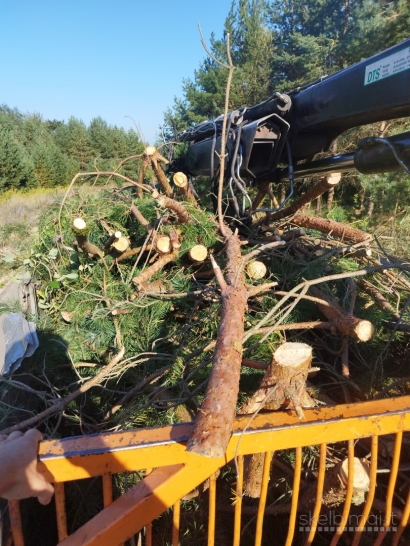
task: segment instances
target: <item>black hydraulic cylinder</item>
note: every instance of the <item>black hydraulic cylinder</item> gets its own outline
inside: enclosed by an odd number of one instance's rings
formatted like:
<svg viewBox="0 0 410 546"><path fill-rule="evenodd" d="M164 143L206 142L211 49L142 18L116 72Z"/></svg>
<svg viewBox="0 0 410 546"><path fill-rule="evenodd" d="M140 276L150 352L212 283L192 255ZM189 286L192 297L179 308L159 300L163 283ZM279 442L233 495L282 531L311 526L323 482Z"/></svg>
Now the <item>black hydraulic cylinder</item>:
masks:
<svg viewBox="0 0 410 546"><path fill-rule="evenodd" d="M357 150L353 153L334 156L320 160L294 166L294 178L298 179L316 175L320 175L329 174L333 172L339 172L357 170L363 174L374 174L386 172L400 171L404 170L403 164L410 168L410 131L387 138L367 137L359 141ZM280 182L289 180L288 169L283 169L278 172Z"/></svg>

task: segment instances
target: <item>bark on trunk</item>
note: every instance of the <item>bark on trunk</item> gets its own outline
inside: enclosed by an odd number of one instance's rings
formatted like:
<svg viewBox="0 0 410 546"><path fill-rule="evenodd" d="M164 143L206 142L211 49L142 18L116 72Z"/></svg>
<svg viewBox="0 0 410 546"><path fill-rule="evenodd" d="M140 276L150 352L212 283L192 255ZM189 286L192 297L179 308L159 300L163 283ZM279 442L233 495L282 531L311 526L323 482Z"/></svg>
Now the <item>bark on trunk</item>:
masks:
<svg viewBox="0 0 410 546"><path fill-rule="evenodd" d="M226 242L227 264L226 287L222 291L221 300L221 320L218 332L211 373L206 393L191 436L188 442L187 450L196 454L209 457L219 458L224 456L231 433L236 407L242 358L242 340L244 332L244 316L247 300L247 290L245 284L239 236L231 233Z"/></svg>
<svg viewBox="0 0 410 546"><path fill-rule="evenodd" d="M148 233L152 231L153 230L153 226L147 221L143 215L135 205L130 206L130 211L133 215L138 221L146 230Z"/></svg>
<svg viewBox="0 0 410 546"><path fill-rule="evenodd" d="M344 241L348 241L356 243L365 241L371 239L371 235L368 233L356 228L353 228L345 224L331 220L302 214L296 214L291 221L297 225L303 227L317 230L327 234L331 233L333 237L338 238Z"/></svg>
<svg viewBox="0 0 410 546"><path fill-rule="evenodd" d="M270 223L294 214L305 205L309 203L336 185L341 180L341 173L333 173L332 175L321 178L318 183L303 194L290 205L279 211L270 215Z"/></svg>
<svg viewBox="0 0 410 546"><path fill-rule="evenodd" d="M377 289L364 279L362 279L358 282L358 286L361 288L373 298L378 306L382 309L390 313L396 319L400 319L400 315L391 305Z"/></svg>
<svg viewBox="0 0 410 546"><path fill-rule="evenodd" d="M329 298L321 291L315 287L311 287L309 292L313 296L321 299L327 301L329 305L326 305L316 302L318 309L331 321L332 321L335 327L342 335L351 337L357 341L365 342L371 339L374 333L374 328L371 322L369 321L357 318L348 313L333 300Z"/></svg>
<svg viewBox="0 0 410 546"><path fill-rule="evenodd" d="M162 195L158 195L160 196L156 197L158 204L163 208L167 208L174 211L177 214L179 223L187 223L189 220L189 214L186 208L180 203L168 197Z"/></svg>
<svg viewBox="0 0 410 546"><path fill-rule="evenodd" d="M302 407L311 407L315 404L306 391L306 382L312 359L312 348L304 343L284 343L277 350L274 355L257 392L243 404L240 410L240 414L252 414L263 408L275 410L284 405L293 407L297 412L299 416L303 415ZM244 480L244 491L246 495L257 499L260 495L262 477L264 453L258 453L251 456L245 457Z"/></svg>
<svg viewBox="0 0 410 546"><path fill-rule="evenodd" d="M143 183L146 171L149 164L149 160L146 156L142 163L137 182L139 184L137 192L137 194L139 198L143 198L143 190L141 186Z"/></svg>
<svg viewBox="0 0 410 546"><path fill-rule="evenodd" d="M154 146L148 146L145 150L145 155L149 160L154 171L156 177L163 190L167 196L173 195L172 189L168 180L159 162L168 163L168 160L163 157L157 150Z"/></svg>
<svg viewBox="0 0 410 546"><path fill-rule="evenodd" d="M179 251L175 250L169 254L165 254L162 256L154 263L151 266L144 270L138 275L132 279L133 284L138 287L142 284L149 280L153 275L159 271L166 265L176 259Z"/></svg>

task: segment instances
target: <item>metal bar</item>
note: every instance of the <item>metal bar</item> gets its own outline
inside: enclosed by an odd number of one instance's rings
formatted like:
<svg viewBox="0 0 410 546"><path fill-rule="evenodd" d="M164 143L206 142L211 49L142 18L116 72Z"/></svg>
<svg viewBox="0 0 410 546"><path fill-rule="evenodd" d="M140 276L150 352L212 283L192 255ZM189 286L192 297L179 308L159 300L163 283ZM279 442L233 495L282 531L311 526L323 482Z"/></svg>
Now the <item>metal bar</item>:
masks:
<svg viewBox="0 0 410 546"><path fill-rule="evenodd" d="M151 521L146 524L145 529L145 546L152 546L152 521ZM152 472L152 468L147 468L145 471L145 476L149 476Z"/></svg>
<svg viewBox="0 0 410 546"><path fill-rule="evenodd" d="M64 483L57 482L54 484L55 496L56 516L57 522L58 536L59 542L63 541L68 537L67 526L66 510L65 503L65 498Z"/></svg>
<svg viewBox="0 0 410 546"><path fill-rule="evenodd" d="M209 478L209 506L208 535L207 546L214 546L215 538L215 524L216 492L216 475L214 472Z"/></svg>
<svg viewBox="0 0 410 546"><path fill-rule="evenodd" d="M293 539L295 530L297 511L298 502L300 486L301 475L302 461L302 448L298 447L295 451L296 458L295 459L295 465L293 485L292 495L291 510L290 514L288 534L286 539L285 546L291 546Z"/></svg>
<svg viewBox="0 0 410 546"><path fill-rule="evenodd" d="M8 500L8 507L11 527L14 546L24 546L24 538L23 534L21 517L19 501L17 500Z"/></svg>
<svg viewBox="0 0 410 546"><path fill-rule="evenodd" d="M392 546L398 546L400 538L406 527L407 526L410 514L410 487L409 489L405 505L403 512L402 518L393 539Z"/></svg>
<svg viewBox="0 0 410 546"><path fill-rule="evenodd" d="M234 431L227 449L226 457L220 460L219 467L236 456L272 450L273 446L278 450L312 445L312 438L318 443L343 441L376 435L395 433L399 430L410 430L410 396L396 398L316 409L304 410L306 421L300 422L296 415L281 412L259 415L249 424L249 417L244 416L236 419L234 423ZM51 481L66 481L101 475L108 471L112 472L135 471L151 466L158 467L164 464L183 464L187 458L185 444L192 429L192 424L183 424L170 427L162 427L117 433L105 433L89 437L70 438L58 441L40 442L40 461L37 468Z"/></svg>
<svg viewBox="0 0 410 546"><path fill-rule="evenodd" d="M396 436L393 455L390 474L389 482L386 497L386 508L383 526L382 530L380 530L379 534L373 546L380 546L382 543L387 533L387 528L390 525L392 513L392 504L394 492L400 460L403 432L399 431Z"/></svg>
<svg viewBox="0 0 410 546"><path fill-rule="evenodd" d="M353 491L354 475L354 441L349 439L348 446L348 481L347 485L345 501L341 517L341 521L331 542L330 546L336 546L344 530L348 517L350 510Z"/></svg>
<svg viewBox="0 0 410 546"><path fill-rule="evenodd" d="M326 466L326 454L327 444L323 442L320 446L319 467L318 471L317 486L316 501L312 517L310 524L310 531L307 539L304 546L311 546L315 535L318 524L323 498L323 489L325 476Z"/></svg>
<svg viewBox="0 0 410 546"><path fill-rule="evenodd" d="M270 468L273 455L272 451L265 453L260 496L257 516L255 538L254 546L260 546L262 539L263 525L264 515L266 503L267 494L270 472Z"/></svg>
<svg viewBox="0 0 410 546"><path fill-rule="evenodd" d="M176 465L158 468L106 508L62 542L58 546L111 546L127 540L165 511L177 501L192 490L192 483L196 485L202 482L218 469L221 460L195 456L187 453L187 465Z"/></svg>
<svg viewBox="0 0 410 546"><path fill-rule="evenodd" d="M110 505L112 503L113 499L112 475L111 473L105 473L107 474L103 474L102 478L103 492L103 506L106 507Z"/></svg>
<svg viewBox="0 0 410 546"><path fill-rule="evenodd" d="M370 480L370 484L369 489L366 500L360 520L353 541L352 546L358 546L362 535L363 530L366 525L371 509L373 502L375 494L377 479L378 450L378 436L372 436L371 441L371 459L369 476Z"/></svg>
<svg viewBox="0 0 410 546"><path fill-rule="evenodd" d="M179 546L179 542L180 520L180 501L178 501L174 504L173 509L173 520L172 541L172 545L175 546Z"/></svg>
<svg viewBox="0 0 410 546"><path fill-rule="evenodd" d="M236 460L237 462L237 469L236 492L236 496L234 508L234 531L233 546L240 546L241 522L242 505L243 497L243 488L244 466L244 460L243 456L238 456Z"/></svg>
<svg viewBox="0 0 410 546"><path fill-rule="evenodd" d="M340 172L356 170L354 160L355 154L351 153L349 154L343 154L326 158L312 162L294 166L294 179L299 179L315 175L324 174L329 174L333 172ZM289 173L287 168L282 169L278 169L279 177L279 181L282 182L289 181Z"/></svg>

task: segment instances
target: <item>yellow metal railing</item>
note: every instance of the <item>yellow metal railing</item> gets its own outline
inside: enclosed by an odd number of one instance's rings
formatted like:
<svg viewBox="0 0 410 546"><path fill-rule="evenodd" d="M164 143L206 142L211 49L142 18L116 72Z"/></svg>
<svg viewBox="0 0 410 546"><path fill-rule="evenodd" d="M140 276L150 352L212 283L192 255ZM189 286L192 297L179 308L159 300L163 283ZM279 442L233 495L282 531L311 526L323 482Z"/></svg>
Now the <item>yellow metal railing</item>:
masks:
<svg viewBox="0 0 410 546"><path fill-rule="evenodd" d="M410 543L403 535L410 513L410 493L397 492L397 477L406 455L403 446L403 434L410 429L410 396L399 398L309 410L305 410L305 421L300 421L290 413L261 414L250 420L249 416L237 418L225 458L209 459L188 453L184 448L193 424L180 424L172 426L101 434L41 443L39 469L55 486L55 499L59 546L111 546L120 545L143 532L145 545L168 544L176 546L182 542L182 521L186 504L182 499L204 481L208 480L206 523L207 527L203 532L209 546L215 545L219 532L224 534L223 544L250 544L249 536L255 546L273 543L266 533L272 529L266 524L274 511L268 504L272 456L280 450L292 450L293 481L288 515L287 536L275 538L274 545L313 544L318 533L332 533L331 546L336 546L343 533L348 533L352 546L357 546L366 532L366 545L372 535L374 545L379 546L385 539L395 546ZM99 476L102 480L103 510L69 536L65 504L64 482ZM348 454L348 479L344 503L334 526L321 522L322 494L326 470L326 454L330 444L336 444ZM369 437L370 488L360 514L354 513L355 525L351 525L353 481L353 459L355 455L355 441ZM309 521L298 516L299 494L301 488L303 447L318 446L317 487ZM260 498L251 505L243 494L244 456L264 452ZM395 435L383 501L375 498L377 481L379 440L386 435ZM116 473L141 471L141 481L114 500L112 479ZM217 479L217 471L228 464L235 478L230 502L220 507L218 492L223 474ZM18 502L8 503L14 546L25 546ZM376 526L367 522L376 505L383 508L383 516ZM168 515L169 525L161 524L161 536L156 536L159 518L170 509L173 515ZM398 511L397 502L403 504Z"/></svg>

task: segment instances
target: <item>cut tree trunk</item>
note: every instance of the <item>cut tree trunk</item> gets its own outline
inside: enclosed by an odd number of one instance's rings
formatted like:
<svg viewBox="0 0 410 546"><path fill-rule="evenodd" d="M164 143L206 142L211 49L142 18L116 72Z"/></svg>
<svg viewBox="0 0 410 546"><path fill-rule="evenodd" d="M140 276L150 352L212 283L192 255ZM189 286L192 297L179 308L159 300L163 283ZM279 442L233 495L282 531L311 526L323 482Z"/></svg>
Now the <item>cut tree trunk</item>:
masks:
<svg viewBox="0 0 410 546"><path fill-rule="evenodd" d="M164 266L173 261L177 258L178 254L178 250L174 250L170 253L161 256L158 260L149 267L145 269L138 275L132 279L133 284L138 288L138 287L146 282L156 273L161 270Z"/></svg>
<svg viewBox="0 0 410 546"><path fill-rule="evenodd" d="M111 253L115 256L120 256L129 248L130 244L128 238L124 236L121 236L111 244Z"/></svg>
<svg viewBox="0 0 410 546"><path fill-rule="evenodd" d="M239 412L241 414L253 414L262 409L276 410L283 406L293 407L297 412L299 417L303 416L302 407L314 407L314 402L306 391L306 383L312 360L312 348L306 344L286 342L275 351L270 364L262 380L259 388L254 395L243 404ZM244 493L253 498L259 498L261 488L264 453L258 453L245 457Z"/></svg>
<svg viewBox="0 0 410 546"><path fill-rule="evenodd" d="M348 474L348 458L345 458L342 462L337 464L326 472L323 489L323 505L329 508L338 506L345 502L347 488ZM353 490L352 503L356 505L361 505L365 500L365 495L369 488L370 482L368 464L355 456L353 462ZM316 498L317 483L313 482L301 495L300 500L300 510L307 510L315 504Z"/></svg>
<svg viewBox="0 0 410 546"><path fill-rule="evenodd" d="M342 335L351 337L357 341L365 342L370 340L374 333L374 328L371 322L367 320L357 318L344 310L337 302L330 298L316 287L311 287L309 292L313 296L319 298L328 302L328 305L322 304L316 302L318 309L331 321L332 321L335 327Z"/></svg>
<svg viewBox="0 0 410 546"><path fill-rule="evenodd" d="M353 228L345 224L331 220L298 213L293 217L292 221L297 225L303 227L317 230L327 234L332 234L332 236L339 239L356 243L369 240L373 237L368 233L356 228Z"/></svg>
<svg viewBox="0 0 410 546"><path fill-rule="evenodd" d="M144 152L146 157L148 158L154 171L156 177L160 185L167 196L173 195L172 189L168 180L159 162L168 163L168 160L162 156L154 146L147 146Z"/></svg>
<svg viewBox="0 0 410 546"><path fill-rule="evenodd" d="M138 221L146 230L148 233L152 231L153 231L153 227L146 219L143 215L135 205L130 206L130 211L133 215Z"/></svg>
<svg viewBox="0 0 410 546"><path fill-rule="evenodd" d="M304 206L324 193L335 186L341 180L341 173L334 173L329 176L322 177L317 184L304 193L290 205L279 211L270 215L269 224L294 214Z"/></svg>
<svg viewBox="0 0 410 546"><path fill-rule="evenodd" d="M203 245L199 244L194 246L189 250L188 255L189 260L193 263L202 263L207 258L208 254L208 249Z"/></svg>
<svg viewBox="0 0 410 546"><path fill-rule="evenodd" d="M141 186L142 186L147 168L150 162L148 158L146 157L145 157L142 163L137 182L139 184L137 192L139 198L143 198L143 190Z"/></svg>
<svg viewBox="0 0 410 546"><path fill-rule="evenodd" d="M78 248L92 258L96 257L103 258L103 251L98 247L92 243L88 241L87 235L88 229L86 222L81 218L77 218L73 220L72 228L75 234L77 245Z"/></svg>
<svg viewBox="0 0 410 546"><path fill-rule="evenodd" d="M187 210L182 203L180 203L170 198L163 195L157 195L153 197L157 200L160 207L165 208L172 210L177 214L179 223L186 223L190 220L189 214Z"/></svg>
<svg viewBox="0 0 410 546"><path fill-rule="evenodd" d="M187 176L183 172L178 172L174 174L173 179L174 183L177 187L180 194L184 200L188 201L196 206L198 206L197 202L190 186Z"/></svg>
<svg viewBox="0 0 410 546"><path fill-rule="evenodd" d="M155 246L157 250L160 254L166 254L170 252L171 250L171 240L169 236L165 235L161 235L156 238L155 242Z"/></svg>
<svg viewBox="0 0 410 546"><path fill-rule="evenodd" d="M399 313L398 313L378 290L367 281L362 279L358 282L358 286L361 288L373 298L378 306L383 310L389 312L394 318L398 320L401 318Z"/></svg>
<svg viewBox="0 0 410 546"><path fill-rule="evenodd" d="M249 263L246 267L246 271L249 277L253 280L258 280L266 276L267 270L266 265L262 262L258 260L254 260Z"/></svg>
<svg viewBox="0 0 410 546"><path fill-rule="evenodd" d="M263 182L258 185L258 191L252 203L252 210L256 210L264 199L266 195L269 195L273 204L273 206L277 208L279 205L275 196L272 191L272 182Z"/></svg>
<svg viewBox="0 0 410 546"><path fill-rule="evenodd" d="M244 317L248 294L245 283L239 236L226 228L229 234L226 242L227 264L226 285L221 291L221 318L211 372L205 396L192 433L187 445L187 450L198 455L217 458L223 457L231 434L239 388L239 382L242 358L242 340L244 333Z"/></svg>
<svg viewBox="0 0 410 546"><path fill-rule="evenodd" d="M112 244L119 239L122 235L123 234L119 231L115 231L117 232L112 233L107 241L104 246L104 251L108 251Z"/></svg>

